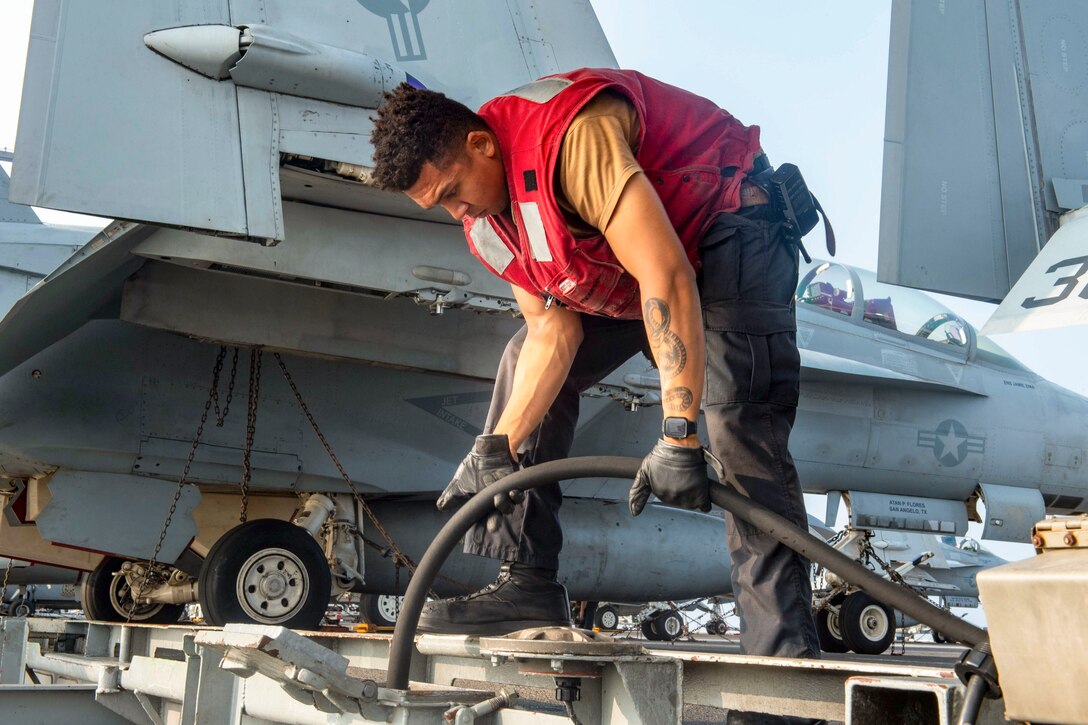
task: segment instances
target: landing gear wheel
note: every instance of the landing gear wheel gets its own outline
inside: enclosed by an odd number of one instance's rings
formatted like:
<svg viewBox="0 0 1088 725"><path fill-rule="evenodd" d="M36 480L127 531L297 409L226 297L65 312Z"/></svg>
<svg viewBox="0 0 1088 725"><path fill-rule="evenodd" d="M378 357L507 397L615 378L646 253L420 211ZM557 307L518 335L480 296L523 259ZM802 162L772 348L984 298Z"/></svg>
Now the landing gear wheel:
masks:
<svg viewBox="0 0 1088 725"><path fill-rule="evenodd" d="M724 636L727 632L727 624L722 620L714 618L707 621L705 628L707 633L711 635Z"/></svg>
<svg viewBox="0 0 1088 725"><path fill-rule="evenodd" d="M891 608L863 592L856 592L846 597L839 612L839 624L841 628L843 642L849 646L855 653L872 655L883 653L893 642L896 630L894 613Z"/></svg>
<svg viewBox="0 0 1088 725"><path fill-rule="evenodd" d="M936 630L931 630L931 637L934 643L942 644L951 642L951 639L947 637L940 632Z"/></svg>
<svg viewBox="0 0 1088 725"><path fill-rule="evenodd" d="M391 595L365 595L361 604L361 610L367 622L378 627L393 628L396 624L403 600L403 596Z"/></svg>
<svg viewBox="0 0 1088 725"><path fill-rule="evenodd" d="M332 575L320 546L305 530L286 521L270 519L260 519L242 524L227 532L213 545L203 563L199 579L199 600L206 623L219 626L235 622L279 625L297 629L313 629L319 626L330 600Z"/></svg>
<svg viewBox="0 0 1088 725"><path fill-rule="evenodd" d="M673 608L668 610L662 610L654 614L650 620L652 629L657 636L656 640L671 642L679 638L683 632L683 620L679 612Z"/></svg>
<svg viewBox="0 0 1088 725"><path fill-rule="evenodd" d="M840 615L841 607L829 607L815 612L815 622L821 650L828 653L846 653L850 648L843 640L840 624Z"/></svg>
<svg viewBox="0 0 1088 725"><path fill-rule="evenodd" d="M80 593L81 605L88 620L113 622L129 621L129 613L133 606L133 593L125 576L121 573L121 569L126 560L118 557L107 557L88 575L83 578ZM183 605L153 603L136 606L130 621L138 623L167 624L177 623L185 609Z"/></svg>
<svg viewBox="0 0 1088 725"><path fill-rule="evenodd" d="M660 638L653 626L653 615L647 617L641 622L640 627L642 633L645 638L650 641L660 641Z"/></svg>
<svg viewBox="0 0 1088 725"><path fill-rule="evenodd" d="M33 614L33 610L30 604L19 598L12 605L13 616L18 617L28 617Z"/></svg>
<svg viewBox="0 0 1088 725"><path fill-rule="evenodd" d="M602 630L614 631L618 629L619 623L619 616L615 608L608 605L598 606L593 618L593 626Z"/></svg>

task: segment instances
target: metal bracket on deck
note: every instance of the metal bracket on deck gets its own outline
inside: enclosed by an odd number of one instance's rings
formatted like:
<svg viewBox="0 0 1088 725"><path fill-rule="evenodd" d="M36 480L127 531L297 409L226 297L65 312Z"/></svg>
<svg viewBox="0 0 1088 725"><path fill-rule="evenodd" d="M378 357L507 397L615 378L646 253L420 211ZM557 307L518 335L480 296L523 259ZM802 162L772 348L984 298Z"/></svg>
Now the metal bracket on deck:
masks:
<svg viewBox="0 0 1088 725"><path fill-rule="evenodd" d="M421 685L407 692L384 689L374 680L353 676L349 671L347 658L291 630L282 627L238 624L198 633L194 640L194 645L222 656L220 668L247 680L258 673L273 682L293 699L325 713L359 715L368 720L388 723L396 708L436 710L438 715L452 705L475 705L492 697L494 693L474 690L450 689ZM275 703L278 698L259 682L247 687L244 697L246 714L269 718L283 711Z"/></svg>
<svg viewBox="0 0 1088 725"><path fill-rule="evenodd" d="M628 722L659 723L682 722L682 664L673 658L649 655L639 642L619 642L604 634L570 628L550 627L525 630L502 637L482 638L479 643L481 656L490 657L493 662L512 660L517 662L519 674L551 676L556 680L557 698L564 703L569 714L585 722L605 722L605 713L622 713Z"/></svg>
<svg viewBox="0 0 1088 725"><path fill-rule="evenodd" d="M375 681L351 677L347 672L348 659L286 628L274 626L244 625L227 625L223 630L198 632L193 642L198 646L219 654L222 659L220 668L245 679L259 673L272 680L302 701L310 700L319 711L357 714L378 716L380 708L373 707L377 702L379 689Z"/></svg>

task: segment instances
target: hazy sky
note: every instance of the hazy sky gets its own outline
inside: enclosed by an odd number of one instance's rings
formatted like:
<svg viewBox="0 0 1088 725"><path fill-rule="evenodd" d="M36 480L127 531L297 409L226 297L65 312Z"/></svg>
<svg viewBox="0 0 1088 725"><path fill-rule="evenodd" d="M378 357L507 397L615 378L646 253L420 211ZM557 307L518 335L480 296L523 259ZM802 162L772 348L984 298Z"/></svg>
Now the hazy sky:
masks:
<svg viewBox="0 0 1088 725"><path fill-rule="evenodd" d="M890 12L891 0L842 0L814 3L809 0L671 0L591 0L621 66L636 69L710 98L746 123L761 125L763 144L774 163L791 162L797 164L831 216L838 237L839 261L875 270L876 265ZM1088 382L1082 372L1088 352L1084 328L1000 336L997 341L1027 365L1057 383L1088 396ZM13 148L32 0L4 0L0 5L0 24L7 42L0 52L0 148ZM994 306L944 297L942 301L980 328ZM813 254L824 255L819 227L806 241ZM43 211L46 220L71 222L78 217Z"/></svg>

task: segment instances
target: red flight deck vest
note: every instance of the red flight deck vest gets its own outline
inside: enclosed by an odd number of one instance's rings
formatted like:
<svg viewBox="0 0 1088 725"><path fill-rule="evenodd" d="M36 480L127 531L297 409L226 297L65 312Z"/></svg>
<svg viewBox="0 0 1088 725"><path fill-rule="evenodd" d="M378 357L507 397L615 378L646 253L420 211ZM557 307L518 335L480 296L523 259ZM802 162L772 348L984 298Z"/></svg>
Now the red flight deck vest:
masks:
<svg viewBox="0 0 1088 725"><path fill-rule="evenodd" d="M615 318L641 319L638 282L622 268L602 235L576 239L569 230L555 198L555 175L561 143L576 114L596 95L607 88L620 93L632 101L641 124L635 157L655 188L696 272L699 268L698 243L717 214L740 208L740 186L760 150L758 126L747 127L707 99L632 71L584 69L543 78L485 103L479 112L498 138L510 196L509 213L476 219L466 217L463 222L470 250L496 275L544 298L551 297L572 310Z"/></svg>

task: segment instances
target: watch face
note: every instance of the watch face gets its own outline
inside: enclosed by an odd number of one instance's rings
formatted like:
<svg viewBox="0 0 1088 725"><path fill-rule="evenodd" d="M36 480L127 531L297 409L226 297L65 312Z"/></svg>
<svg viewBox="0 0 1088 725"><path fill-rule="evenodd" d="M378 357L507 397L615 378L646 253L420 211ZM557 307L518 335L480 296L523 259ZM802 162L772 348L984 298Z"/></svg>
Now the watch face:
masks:
<svg viewBox="0 0 1088 725"><path fill-rule="evenodd" d="M695 425L686 419L679 417L669 417L664 420L663 427L663 434L668 437L682 439L695 432Z"/></svg>

